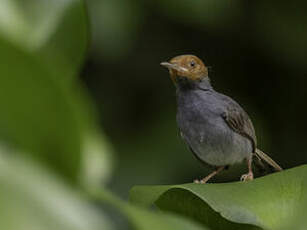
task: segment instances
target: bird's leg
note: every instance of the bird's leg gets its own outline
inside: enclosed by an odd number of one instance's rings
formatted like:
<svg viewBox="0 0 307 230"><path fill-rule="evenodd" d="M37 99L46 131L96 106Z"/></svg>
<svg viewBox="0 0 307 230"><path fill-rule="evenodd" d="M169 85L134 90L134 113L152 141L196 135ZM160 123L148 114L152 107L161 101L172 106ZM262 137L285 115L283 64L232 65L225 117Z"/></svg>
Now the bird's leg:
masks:
<svg viewBox="0 0 307 230"><path fill-rule="evenodd" d="M194 183L197 183L204 184L208 181L213 177L222 171L225 167L226 166L218 166L220 167L216 167L216 169L211 173L207 176L201 180L200 181L198 180L194 180Z"/></svg>
<svg viewBox="0 0 307 230"><path fill-rule="evenodd" d="M247 159L248 169L248 173L241 176L241 181L250 181L254 179L252 168L252 157L251 157Z"/></svg>

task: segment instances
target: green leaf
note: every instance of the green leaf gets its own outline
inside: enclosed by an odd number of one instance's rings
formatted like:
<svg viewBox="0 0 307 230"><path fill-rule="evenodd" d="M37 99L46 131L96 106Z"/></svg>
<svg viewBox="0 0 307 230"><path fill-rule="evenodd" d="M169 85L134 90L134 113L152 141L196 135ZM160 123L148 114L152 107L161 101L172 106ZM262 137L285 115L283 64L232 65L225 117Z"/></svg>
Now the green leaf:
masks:
<svg viewBox="0 0 307 230"><path fill-rule="evenodd" d="M306 201L307 191L307 166L303 166L288 170L254 180L246 183L240 182L220 184L207 184L203 185L197 184L172 185L168 186L137 186L132 189L130 198L132 202L139 205L148 207L154 204L162 210L170 211L186 215L204 223L212 229L260 229L258 228L277 230L290 223L301 213L301 204ZM250 225L259 226L257 228Z"/></svg>
<svg viewBox="0 0 307 230"><path fill-rule="evenodd" d="M208 230L208 228L197 223L189 219L179 215L175 215L167 212L161 213L156 213L150 212L144 209L137 208L132 206L128 207L130 208L126 208L126 213L130 221L135 229L144 230L153 230L157 229L162 230L187 230L185 229L194 230Z"/></svg>
<svg viewBox="0 0 307 230"><path fill-rule="evenodd" d="M98 186L102 183L106 183L110 180L113 169L113 155L114 151L106 136L102 134L101 130L98 128L97 121L97 116L96 111L92 102L91 101L89 96L84 88L80 87L80 85L76 85L74 91L75 99L76 103L74 105L75 113L78 117L79 122L81 127L81 162L80 175L79 179L81 180L82 185L87 187Z"/></svg>
<svg viewBox="0 0 307 230"><path fill-rule="evenodd" d="M109 143L107 142L106 137L93 129L88 132L85 132L84 135L81 153L82 154L81 165L81 175L80 177L82 185L86 187L94 187L103 183L106 184L110 180L113 167L113 159L112 155L113 151Z"/></svg>
<svg viewBox="0 0 307 230"><path fill-rule="evenodd" d="M58 80L69 79L77 73L83 60L87 45L87 19L83 0L55 0L51 1L33 0L0 0L1 4L0 15L0 36L10 41L21 49L35 55L38 60L46 64ZM57 75L58 71L62 74Z"/></svg>
<svg viewBox="0 0 307 230"><path fill-rule="evenodd" d="M187 230L185 229L194 230L208 230L208 228L197 223L190 219L183 216L178 215L166 212L155 213L155 212L147 210L143 208L135 206L123 201L116 197L111 193L104 190L97 189L90 192L91 196L96 200L98 200L101 202L109 204L125 217L126 217L128 221L133 227L133 229L140 230L157 230L155 229L164 230Z"/></svg>
<svg viewBox="0 0 307 230"><path fill-rule="evenodd" d="M77 179L80 166L80 144L81 136L80 131L81 127L75 109L75 99L71 92L60 86L45 68L36 59L7 42L0 37L0 57L4 60L0 62L0 106L1 110L0 117L0 135L13 145L17 146L39 159L45 162L60 173L73 180Z"/></svg>
<svg viewBox="0 0 307 230"><path fill-rule="evenodd" d="M113 229L111 224L106 217L104 213L90 205L76 190L69 187L63 183L60 179L41 168L28 159L19 157L25 154L17 154L0 148L0 220L0 229L13 230L33 229L34 230L96 230L100 229L107 230ZM192 220L172 214L164 213L155 213L129 204L121 200L104 190L99 189L99 193L95 193L94 198L101 200L105 204L112 205L116 210L126 216L134 229L145 230L184 230L188 229L193 230L205 230L208 229L196 223Z"/></svg>
<svg viewBox="0 0 307 230"><path fill-rule="evenodd" d="M39 167L28 159L20 157L23 154L17 154L13 152L9 152L1 147L0 152L0 222L0 229L13 230L22 230L26 229L37 230L96 230L101 229L108 230L113 229L107 218L102 211L89 204L81 195L77 193L75 188L71 188L63 183L60 179L47 171Z"/></svg>
<svg viewBox="0 0 307 230"><path fill-rule="evenodd" d="M87 95L78 80L71 81L79 69L82 62L87 44L87 20L84 7L84 2L80 0L59 0L51 1L31 0L27 1L17 0L1 0L0 17L0 76L0 107L2 112L0 116L0 137L13 145L25 150L25 152L46 163L59 173L75 182L80 179L84 182L92 184L107 180L110 174L111 159L106 141L97 129L93 108Z"/></svg>

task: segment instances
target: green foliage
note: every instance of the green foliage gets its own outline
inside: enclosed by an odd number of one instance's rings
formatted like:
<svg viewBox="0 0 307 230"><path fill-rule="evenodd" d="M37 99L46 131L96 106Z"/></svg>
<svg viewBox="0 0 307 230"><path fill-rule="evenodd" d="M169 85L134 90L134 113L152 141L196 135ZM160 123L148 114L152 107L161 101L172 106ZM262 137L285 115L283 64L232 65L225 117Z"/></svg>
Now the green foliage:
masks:
<svg viewBox="0 0 307 230"><path fill-rule="evenodd" d="M96 209L92 206L77 192L65 184L57 177L25 158L17 157L17 153L14 153L4 148L0 148L0 200L1 204L0 209L0 216L1 220L0 225L0 229L15 230L30 229L49 230L53 229L62 230L93 230L104 229L108 230L112 229L109 222L102 212L98 213ZM6 155L9 153L14 155Z"/></svg>
<svg viewBox="0 0 307 230"><path fill-rule="evenodd" d="M14 0L16 1L4 1L2 6L5 11L10 12L8 19L4 14L0 14L7 19L0 22L0 45L1 53L0 72L1 76L0 105L2 112L0 116L1 135L13 145L23 149L27 153L44 162L73 182L77 182L81 177L84 181L88 179L87 174L91 174L90 184L101 180L102 172L106 180L107 173L103 168L109 159L106 152L109 147L98 145L96 139L103 140L94 125L95 121L91 106L85 93L75 78L83 60L87 44L87 20L83 2L78 0L72 1L55 1L51 2L35 0L28 2ZM96 164L87 169L88 162L94 155ZM104 161L100 159L104 156Z"/></svg>
<svg viewBox="0 0 307 230"><path fill-rule="evenodd" d="M0 229L102 229L112 229L102 211L92 207L80 193L77 185L82 184L89 187L107 180L110 172L109 160L110 148L96 127L94 112L87 96L76 77L82 63L87 45L87 20L83 1L76 0L66 1L10 1L2 0L0 15L0 69L0 109L1 164L0 189L1 196Z"/></svg>
<svg viewBox="0 0 307 230"><path fill-rule="evenodd" d="M76 181L77 174L80 166L80 142L81 136L79 123L73 107L74 99L70 92L60 86L42 64L23 51L0 39L1 58L6 61L0 62L0 73L2 77L0 79L1 88L0 93L0 106L2 110L0 117L1 135L14 145L25 150L37 158L45 162L70 179Z"/></svg>
<svg viewBox="0 0 307 230"><path fill-rule="evenodd" d="M69 79L76 75L83 61L87 45L88 35L86 12L84 6L84 2L80 0L56 0L52 1L32 0L25 1L21 0L1 0L0 25L0 33L2 37L18 46L18 48L25 50L32 54L49 67L49 71L53 71L60 75L56 76L58 80Z"/></svg>
<svg viewBox="0 0 307 230"><path fill-rule="evenodd" d="M174 214L166 212L160 213L155 213L137 206L135 206L121 200L113 195L109 192L101 190L94 190L89 192L93 198L104 203L109 204L118 210L116 211L125 216L134 228L134 229L145 230L159 229L164 230L181 230L182 229L200 230L200 229L207 230L207 229L196 223L188 218Z"/></svg>
<svg viewBox="0 0 307 230"><path fill-rule="evenodd" d="M2 10L9 12L9 16L0 12L0 18L5 19L0 22L0 109L0 133L2 141L0 148L0 198L1 202L0 213L0 228L9 230L28 229L81 229L91 230L100 229L110 230L114 228L101 208L96 208L88 202L88 194L98 198L101 203L106 203L121 212L136 229L203 229L198 224L172 214L158 214L133 206L110 195L100 195L109 193L97 185L107 181L111 171L110 156L111 149L96 125L95 113L85 91L75 77L82 61L87 43L87 21L83 2L78 0L49 2L36 0L26 2L20 1L2 1ZM81 189L77 184L82 184L85 190Z"/></svg>
<svg viewBox="0 0 307 230"><path fill-rule="evenodd" d="M147 207L154 204L162 210L175 212L188 216L208 226L212 229L253 229L281 229L285 226L294 221L296 217L300 216L302 206L307 199L307 181L305 176L307 172L307 166L300 167L263 177L248 183L239 182L235 183L198 185L200 184L191 184L164 186L137 186L132 189L130 198L133 203ZM241 224L250 224L248 226ZM258 226L259 228L253 227Z"/></svg>
<svg viewBox="0 0 307 230"><path fill-rule="evenodd" d="M72 188L66 184L59 178L25 158L19 155L23 153L14 153L10 150L5 148L0 148L0 199L1 203L0 210L0 228L10 230L32 229L47 230L55 229L62 230L68 230L72 229L81 230L95 230L102 229L109 230L114 229L113 225L102 210L97 209L86 200L86 196L82 195L81 191ZM156 229L167 230L182 230L187 229L196 230L207 230L191 220L173 214L163 213L154 213L138 207L133 206L119 199L103 189L88 189L89 195L99 202L113 206L116 210L124 215L135 229L146 230Z"/></svg>

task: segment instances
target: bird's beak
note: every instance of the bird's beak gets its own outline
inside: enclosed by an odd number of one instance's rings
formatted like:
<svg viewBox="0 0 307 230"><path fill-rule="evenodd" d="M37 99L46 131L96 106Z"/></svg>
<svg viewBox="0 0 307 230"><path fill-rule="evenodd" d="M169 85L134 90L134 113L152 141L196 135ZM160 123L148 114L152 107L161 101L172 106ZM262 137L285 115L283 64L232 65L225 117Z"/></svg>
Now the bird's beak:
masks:
<svg viewBox="0 0 307 230"><path fill-rule="evenodd" d="M186 72L189 71L185 68L177 65L178 64L174 64L167 62L163 62L159 64L161 64L161 65L169 69L175 70L181 72Z"/></svg>

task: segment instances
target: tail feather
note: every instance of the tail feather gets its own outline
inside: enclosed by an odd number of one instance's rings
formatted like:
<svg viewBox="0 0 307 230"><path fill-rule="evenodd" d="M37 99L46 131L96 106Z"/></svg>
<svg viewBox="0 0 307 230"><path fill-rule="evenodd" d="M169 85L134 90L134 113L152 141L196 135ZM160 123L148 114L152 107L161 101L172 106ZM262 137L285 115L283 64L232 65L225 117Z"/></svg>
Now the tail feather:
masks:
<svg viewBox="0 0 307 230"><path fill-rule="evenodd" d="M255 154L255 155L263 160L271 166L277 171L282 171L283 169L271 158L266 154L260 150L258 149L256 149Z"/></svg>

